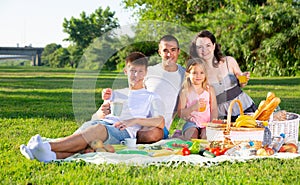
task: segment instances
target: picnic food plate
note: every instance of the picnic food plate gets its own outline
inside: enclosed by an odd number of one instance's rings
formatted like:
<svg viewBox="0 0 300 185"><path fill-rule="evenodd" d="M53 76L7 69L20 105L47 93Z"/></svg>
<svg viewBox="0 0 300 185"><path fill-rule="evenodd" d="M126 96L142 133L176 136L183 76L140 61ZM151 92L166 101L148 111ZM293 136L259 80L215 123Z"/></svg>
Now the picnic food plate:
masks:
<svg viewBox="0 0 300 185"><path fill-rule="evenodd" d="M173 140L175 141L170 141L166 143L165 142L166 147L171 148L181 148L185 147L190 148L188 147L192 146L193 143L191 141L177 140Z"/></svg>
<svg viewBox="0 0 300 185"><path fill-rule="evenodd" d="M144 155L148 155L148 152L140 150L132 149L126 149L118 151L115 153L120 154L137 154Z"/></svg>
<svg viewBox="0 0 300 185"><path fill-rule="evenodd" d="M127 148L127 146L119 144L113 144L115 145L111 145L114 147L115 151L118 151L123 150Z"/></svg>

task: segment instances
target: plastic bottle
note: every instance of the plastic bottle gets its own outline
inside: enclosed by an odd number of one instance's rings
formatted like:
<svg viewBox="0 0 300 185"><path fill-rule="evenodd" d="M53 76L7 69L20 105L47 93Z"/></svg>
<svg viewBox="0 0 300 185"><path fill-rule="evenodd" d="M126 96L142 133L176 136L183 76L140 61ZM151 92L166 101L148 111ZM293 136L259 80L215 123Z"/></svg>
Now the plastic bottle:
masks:
<svg viewBox="0 0 300 185"><path fill-rule="evenodd" d="M285 135L284 133L281 133L280 136L277 136L273 137L271 144L267 147L270 148L272 148L276 154L284 143Z"/></svg>
<svg viewBox="0 0 300 185"><path fill-rule="evenodd" d="M272 134L269 128L268 127L264 127L264 135L262 144L263 146L267 146L271 144L272 142Z"/></svg>
<svg viewBox="0 0 300 185"><path fill-rule="evenodd" d="M242 148L238 145L235 146L227 150L224 154L230 156L237 156L238 155L238 151Z"/></svg>
<svg viewBox="0 0 300 185"><path fill-rule="evenodd" d="M254 142L252 141L248 141L250 142L245 142L240 144L241 148L240 152L239 150L238 153L241 156L246 156L255 155L256 153L256 149L254 147Z"/></svg>
<svg viewBox="0 0 300 185"><path fill-rule="evenodd" d="M269 124L269 122L267 121L256 121L258 126L258 127L263 128L264 128L264 135L263 139L262 146L267 146L271 144L272 140L272 134L268 126Z"/></svg>
<svg viewBox="0 0 300 185"><path fill-rule="evenodd" d="M225 155L232 156L246 156L255 155L256 153L256 149L252 146L254 146L254 142L252 141L248 141L250 142L245 142L235 146L231 148L225 152Z"/></svg>

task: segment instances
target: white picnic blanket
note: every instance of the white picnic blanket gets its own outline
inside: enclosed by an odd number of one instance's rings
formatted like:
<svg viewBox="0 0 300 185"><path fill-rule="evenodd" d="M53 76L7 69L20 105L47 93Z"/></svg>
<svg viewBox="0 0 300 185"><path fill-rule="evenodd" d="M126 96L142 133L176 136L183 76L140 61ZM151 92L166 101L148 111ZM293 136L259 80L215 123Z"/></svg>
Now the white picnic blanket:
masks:
<svg viewBox="0 0 300 185"><path fill-rule="evenodd" d="M80 161L82 160L89 163L98 164L113 164L124 163L130 165L157 165L176 166L180 164L188 164L204 166L211 167L209 166L217 165L222 162L227 161L234 163L235 162L245 162L249 160L257 159L262 158L271 158L290 159L300 157L300 154L288 153L278 153L274 155L265 157L259 156L250 156L244 157L226 156L224 155L213 158L209 158L203 157L199 155L193 154L187 156L175 155L156 157L147 156L139 154L120 154L104 152L93 152L95 153L81 154L76 154L70 157L63 160L56 160L59 161L69 162L74 161Z"/></svg>
<svg viewBox="0 0 300 185"><path fill-rule="evenodd" d="M76 154L63 160L55 160L60 162L83 161L97 165L106 163L107 164L115 164L122 163L130 165L142 166L145 165L158 165L173 166L177 166L180 164L197 165L209 167L215 165L217 165L225 161L228 161L233 163L238 162L245 162L251 160L259 159L264 158L270 158L291 159L300 157L300 154L290 153L277 153L271 156L228 156L224 155L218 156L214 158L209 158L201 156L196 154L192 154L187 156L177 155L170 155L166 156L154 157L149 156L140 154L122 154L103 152L92 152L94 153L80 154ZM163 140L153 144L151 145L161 145L171 140Z"/></svg>

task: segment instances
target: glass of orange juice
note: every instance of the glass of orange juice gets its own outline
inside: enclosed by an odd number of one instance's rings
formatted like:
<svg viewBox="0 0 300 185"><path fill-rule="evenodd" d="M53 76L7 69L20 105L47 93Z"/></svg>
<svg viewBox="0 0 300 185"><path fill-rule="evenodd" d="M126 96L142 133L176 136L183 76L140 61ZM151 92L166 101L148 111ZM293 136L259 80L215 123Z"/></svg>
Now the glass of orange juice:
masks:
<svg viewBox="0 0 300 185"><path fill-rule="evenodd" d="M238 77L239 83L243 84L246 83L247 83L247 77L243 75L241 75Z"/></svg>
<svg viewBox="0 0 300 185"><path fill-rule="evenodd" d="M206 109L206 103L204 98L200 98L199 100L200 104L199 112L204 112Z"/></svg>

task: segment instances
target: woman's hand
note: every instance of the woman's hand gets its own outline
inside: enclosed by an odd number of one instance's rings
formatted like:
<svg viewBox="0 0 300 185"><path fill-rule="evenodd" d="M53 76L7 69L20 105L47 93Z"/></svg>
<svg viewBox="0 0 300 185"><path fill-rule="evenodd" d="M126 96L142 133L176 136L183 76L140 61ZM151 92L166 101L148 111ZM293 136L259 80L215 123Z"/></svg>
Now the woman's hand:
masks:
<svg viewBox="0 0 300 185"><path fill-rule="evenodd" d="M244 72L242 74L244 77L245 75L247 79L247 83L250 79L250 72L248 71Z"/></svg>
<svg viewBox="0 0 300 185"><path fill-rule="evenodd" d="M238 77L239 82L242 88L243 87L248 83L248 82L250 78L250 72L245 72L241 73Z"/></svg>

